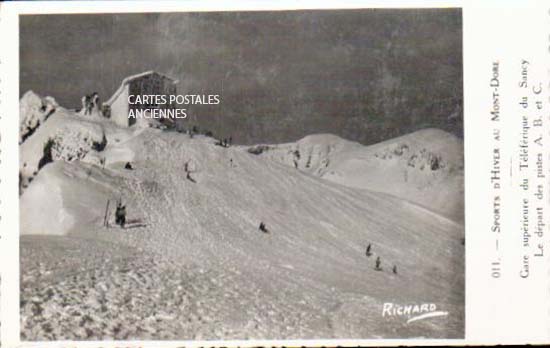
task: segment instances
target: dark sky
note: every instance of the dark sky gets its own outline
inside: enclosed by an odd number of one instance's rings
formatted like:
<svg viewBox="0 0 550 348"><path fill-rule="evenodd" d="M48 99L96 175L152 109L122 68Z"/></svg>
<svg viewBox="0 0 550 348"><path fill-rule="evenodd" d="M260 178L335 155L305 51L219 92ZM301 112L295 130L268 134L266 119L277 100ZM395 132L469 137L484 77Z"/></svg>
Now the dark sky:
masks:
<svg viewBox="0 0 550 348"><path fill-rule="evenodd" d="M333 10L311 11L138 14L54 15L29 15L20 17L21 94L31 89L42 95L50 95L67 107L78 107L82 95L97 91L104 100L109 98L125 76L148 70L156 70L179 79L178 94L220 94L222 102L218 107L197 106L190 108L187 124L197 124L221 137L232 135L235 142L246 143L293 141L308 134L326 132L368 144L428 127L437 127L462 136L462 14L460 9L395 9L391 10Z"/></svg>

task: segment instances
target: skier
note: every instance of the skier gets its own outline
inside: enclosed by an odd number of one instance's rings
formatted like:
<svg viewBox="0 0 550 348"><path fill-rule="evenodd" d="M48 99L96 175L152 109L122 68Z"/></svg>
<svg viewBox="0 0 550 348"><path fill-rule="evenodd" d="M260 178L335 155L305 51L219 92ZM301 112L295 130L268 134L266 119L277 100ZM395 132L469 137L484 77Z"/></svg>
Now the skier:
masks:
<svg viewBox="0 0 550 348"><path fill-rule="evenodd" d="M186 161L184 165L184 170L186 174L186 179L194 183L196 183L196 181L190 176L191 172L189 162L191 161Z"/></svg>
<svg viewBox="0 0 550 348"><path fill-rule="evenodd" d="M132 170L134 169L131 163L130 162L126 162L125 166L124 168L128 170Z"/></svg>
<svg viewBox="0 0 550 348"><path fill-rule="evenodd" d="M90 95L86 95L85 98L85 102L86 106L85 115L91 115L92 111L92 106L93 108L92 101L92 97Z"/></svg>
<svg viewBox="0 0 550 348"><path fill-rule="evenodd" d="M259 226L260 231L265 232L263 233L267 233L269 232L266 227L265 223L261 222Z"/></svg>
<svg viewBox="0 0 550 348"><path fill-rule="evenodd" d="M370 242L366 249L366 256L369 257L372 255L371 250L371 245Z"/></svg>
<svg viewBox="0 0 550 348"><path fill-rule="evenodd" d="M381 263L380 257L377 257L377 258L375 262L375 270L380 271L383 269L380 267Z"/></svg>
<svg viewBox="0 0 550 348"><path fill-rule="evenodd" d="M101 110L101 115L106 118L110 118L111 116L111 112L110 105L106 103L102 103Z"/></svg>
<svg viewBox="0 0 550 348"><path fill-rule="evenodd" d="M117 204L115 215L115 223L124 228L126 221L126 210L124 204L123 206L120 200Z"/></svg>
<svg viewBox="0 0 550 348"><path fill-rule="evenodd" d="M396 265L394 265L392 270L393 274L397 274L397 269Z"/></svg>
<svg viewBox="0 0 550 348"><path fill-rule="evenodd" d="M190 172L187 172L186 177L186 179L194 183L196 183L196 180L195 180L191 177Z"/></svg>

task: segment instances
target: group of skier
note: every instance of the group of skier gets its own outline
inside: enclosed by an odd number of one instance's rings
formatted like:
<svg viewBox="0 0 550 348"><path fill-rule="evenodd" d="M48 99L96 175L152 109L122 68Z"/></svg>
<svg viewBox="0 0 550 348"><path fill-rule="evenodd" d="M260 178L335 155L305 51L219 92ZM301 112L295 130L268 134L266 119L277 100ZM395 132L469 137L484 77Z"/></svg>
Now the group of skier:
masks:
<svg viewBox="0 0 550 348"><path fill-rule="evenodd" d="M124 229L126 222L126 206L122 204L121 199L117 203L115 214L115 223ZM91 111L98 101L97 93L95 93L90 96L85 96L86 99L83 98L83 103L85 107L85 114L91 114ZM186 178L192 182L196 182L190 175L191 172L189 162L188 160L184 165L184 170L186 173ZM377 271L382 271L380 255L375 258L375 264L374 269ZM232 138L230 136L229 139L224 139L216 144L226 147L231 145ZM372 245L370 242L366 248L365 254L368 259L372 256ZM264 233L269 233L265 223L260 221L259 230ZM393 264L392 273L397 275L397 266ZM132 165L128 162L126 164L125 169L133 169ZM231 164L233 162L231 158Z"/></svg>
<svg viewBox="0 0 550 348"><path fill-rule="evenodd" d="M216 145L224 147L228 147L232 145L232 138L231 136L228 138L224 138L220 140L219 140L215 143Z"/></svg>
<svg viewBox="0 0 550 348"><path fill-rule="evenodd" d="M99 96L97 92L94 92L90 95L86 95L82 97L82 106L83 114L86 115L91 115L93 110L97 110L98 111L100 110L99 105Z"/></svg>
<svg viewBox="0 0 550 348"><path fill-rule="evenodd" d="M373 268L377 271L382 271L380 255L379 257L378 255L375 261L375 268ZM366 252L365 253L367 257L373 256L372 255L372 250L371 252L372 246L370 242L366 248ZM397 266L395 265L393 265L392 270L393 274L397 274Z"/></svg>
<svg viewBox="0 0 550 348"><path fill-rule="evenodd" d="M115 214L115 223L124 229L126 222L126 206L122 204L121 199L117 203ZM375 260L375 265L374 269L377 271L381 271L383 270L381 266L381 259L378 255ZM270 233L266 226L266 224L262 221L259 226L259 230L264 233ZM372 256L372 244L369 243L366 249L365 255L369 258ZM397 274L397 266L393 264L392 271L393 274Z"/></svg>

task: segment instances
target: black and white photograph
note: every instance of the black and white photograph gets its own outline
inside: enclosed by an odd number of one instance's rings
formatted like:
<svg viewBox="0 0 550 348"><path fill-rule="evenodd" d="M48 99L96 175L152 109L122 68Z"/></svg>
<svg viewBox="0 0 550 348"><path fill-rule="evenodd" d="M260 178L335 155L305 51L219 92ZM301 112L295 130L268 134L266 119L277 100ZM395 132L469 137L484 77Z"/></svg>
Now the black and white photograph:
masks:
<svg viewBox="0 0 550 348"><path fill-rule="evenodd" d="M179 340L184 341L402 339L463 339L465 330L465 274L463 64L462 10L458 8L351 9L132 13L28 14L19 16L19 225L20 337L22 341Z"/></svg>

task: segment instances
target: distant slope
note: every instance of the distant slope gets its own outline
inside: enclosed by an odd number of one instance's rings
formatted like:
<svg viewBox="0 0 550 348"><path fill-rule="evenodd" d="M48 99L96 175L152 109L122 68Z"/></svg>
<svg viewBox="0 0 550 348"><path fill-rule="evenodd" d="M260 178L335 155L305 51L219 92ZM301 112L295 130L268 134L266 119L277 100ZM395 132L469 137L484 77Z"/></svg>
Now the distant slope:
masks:
<svg viewBox="0 0 550 348"><path fill-rule="evenodd" d="M173 327L164 337L177 337L187 316L225 318L223 322L204 324L206 339L224 338L216 328L232 329L235 337L250 335L257 338L354 337L445 336L460 337L463 333L463 226L417 205L390 195L344 186L249 152L243 147L216 147L214 139L152 129L117 128L109 120L85 120L68 113L51 116L22 146L22 157L28 162L40 156L29 152L43 150L38 145L55 133L67 154L81 147L81 141L72 141L72 134L95 134L96 138L105 136L105 146L100 149L89 147L82 158L58 157L40 169L21 196L21 235L44 235L45 240L23 236L27 269L22 270L29 284L33 284L31 274L50 266L54 275L47 280L55 290L81 280L99 294L98 305L116 306L118 300L104 295L105 280L89 283L98 276L119 279L106 286L120 286L107 293L134 298L150 293L151 287L160 288L176 274L186 275L202 295L188 299L193 306L164 308L163 300L151 308L144 302L125 314L142 323L157 310L173 310L176 322L147 321L151 326ZM431 301L454 314L449 318L422 322L409 326L397 320L380 319L383 302L410 303ZM163 265L143 265L144 274L152 283L137 282L121 271L126 266L117 266L113 253L100 245L104 242L136 249L132 256L138 264L151 259ZM148 226L127 230L102 227L107 201L119 198L126 204L129 219L141 218ZM72 318L53 316L69 329L54 337L87 337ZM32 331L41 316L32 316L31 302L23 310L27 337L45 337ZM64 272L56 271L65 249L64 245L76 245L70 250L82 250ZM75 308L110 321L100 316L111 314L88 307L88 303L75 302ZM87 261L103 265L101 274L85 278ZM353 144L341 144L332 150L344 153L363 147ZM200 283L205 278L199 270L207 270L212 291L205 292ZM42 307L57 309L56 298L44 297ZM22 291L29 296L46 296L30 285ZM148 333L135 329L129 338L150 337ZM374 259L380 256L384 271L374 271ZM321 163L312 153L311 161L324 176ZM231 298L223 291L216 290L216 284L227 284ZM365 246L373 244L373 257L365 257ZM73 278L64 278L74 267L82 270ZM265 223L270 233L258 231L259 222ZM132 161L135 170L124 170L125 161ZM396 264L400 273L394 276L389 269ZM117 335L113 328L105 328L106 335ZM192 179L188 181L185 171L186 162ZM212 304L205 307L199 303L206 299ZM96 158L105 158L105 165L97 163ZM349 162L337 163L336 169ZM80 282L74 288L82 289Z"/></svg>
<svg viewBox="0 0 550 348"><path fill-rule="evenodd" d="M251 147L252 153L256 149L264 156L311 174L346 186L367 189L391 194L419 204L461 223L464 217L464 192L463 145L462 140L453 135L437 129L427 129L367 147L329 134L308 136L294 143Z"/></svg>

